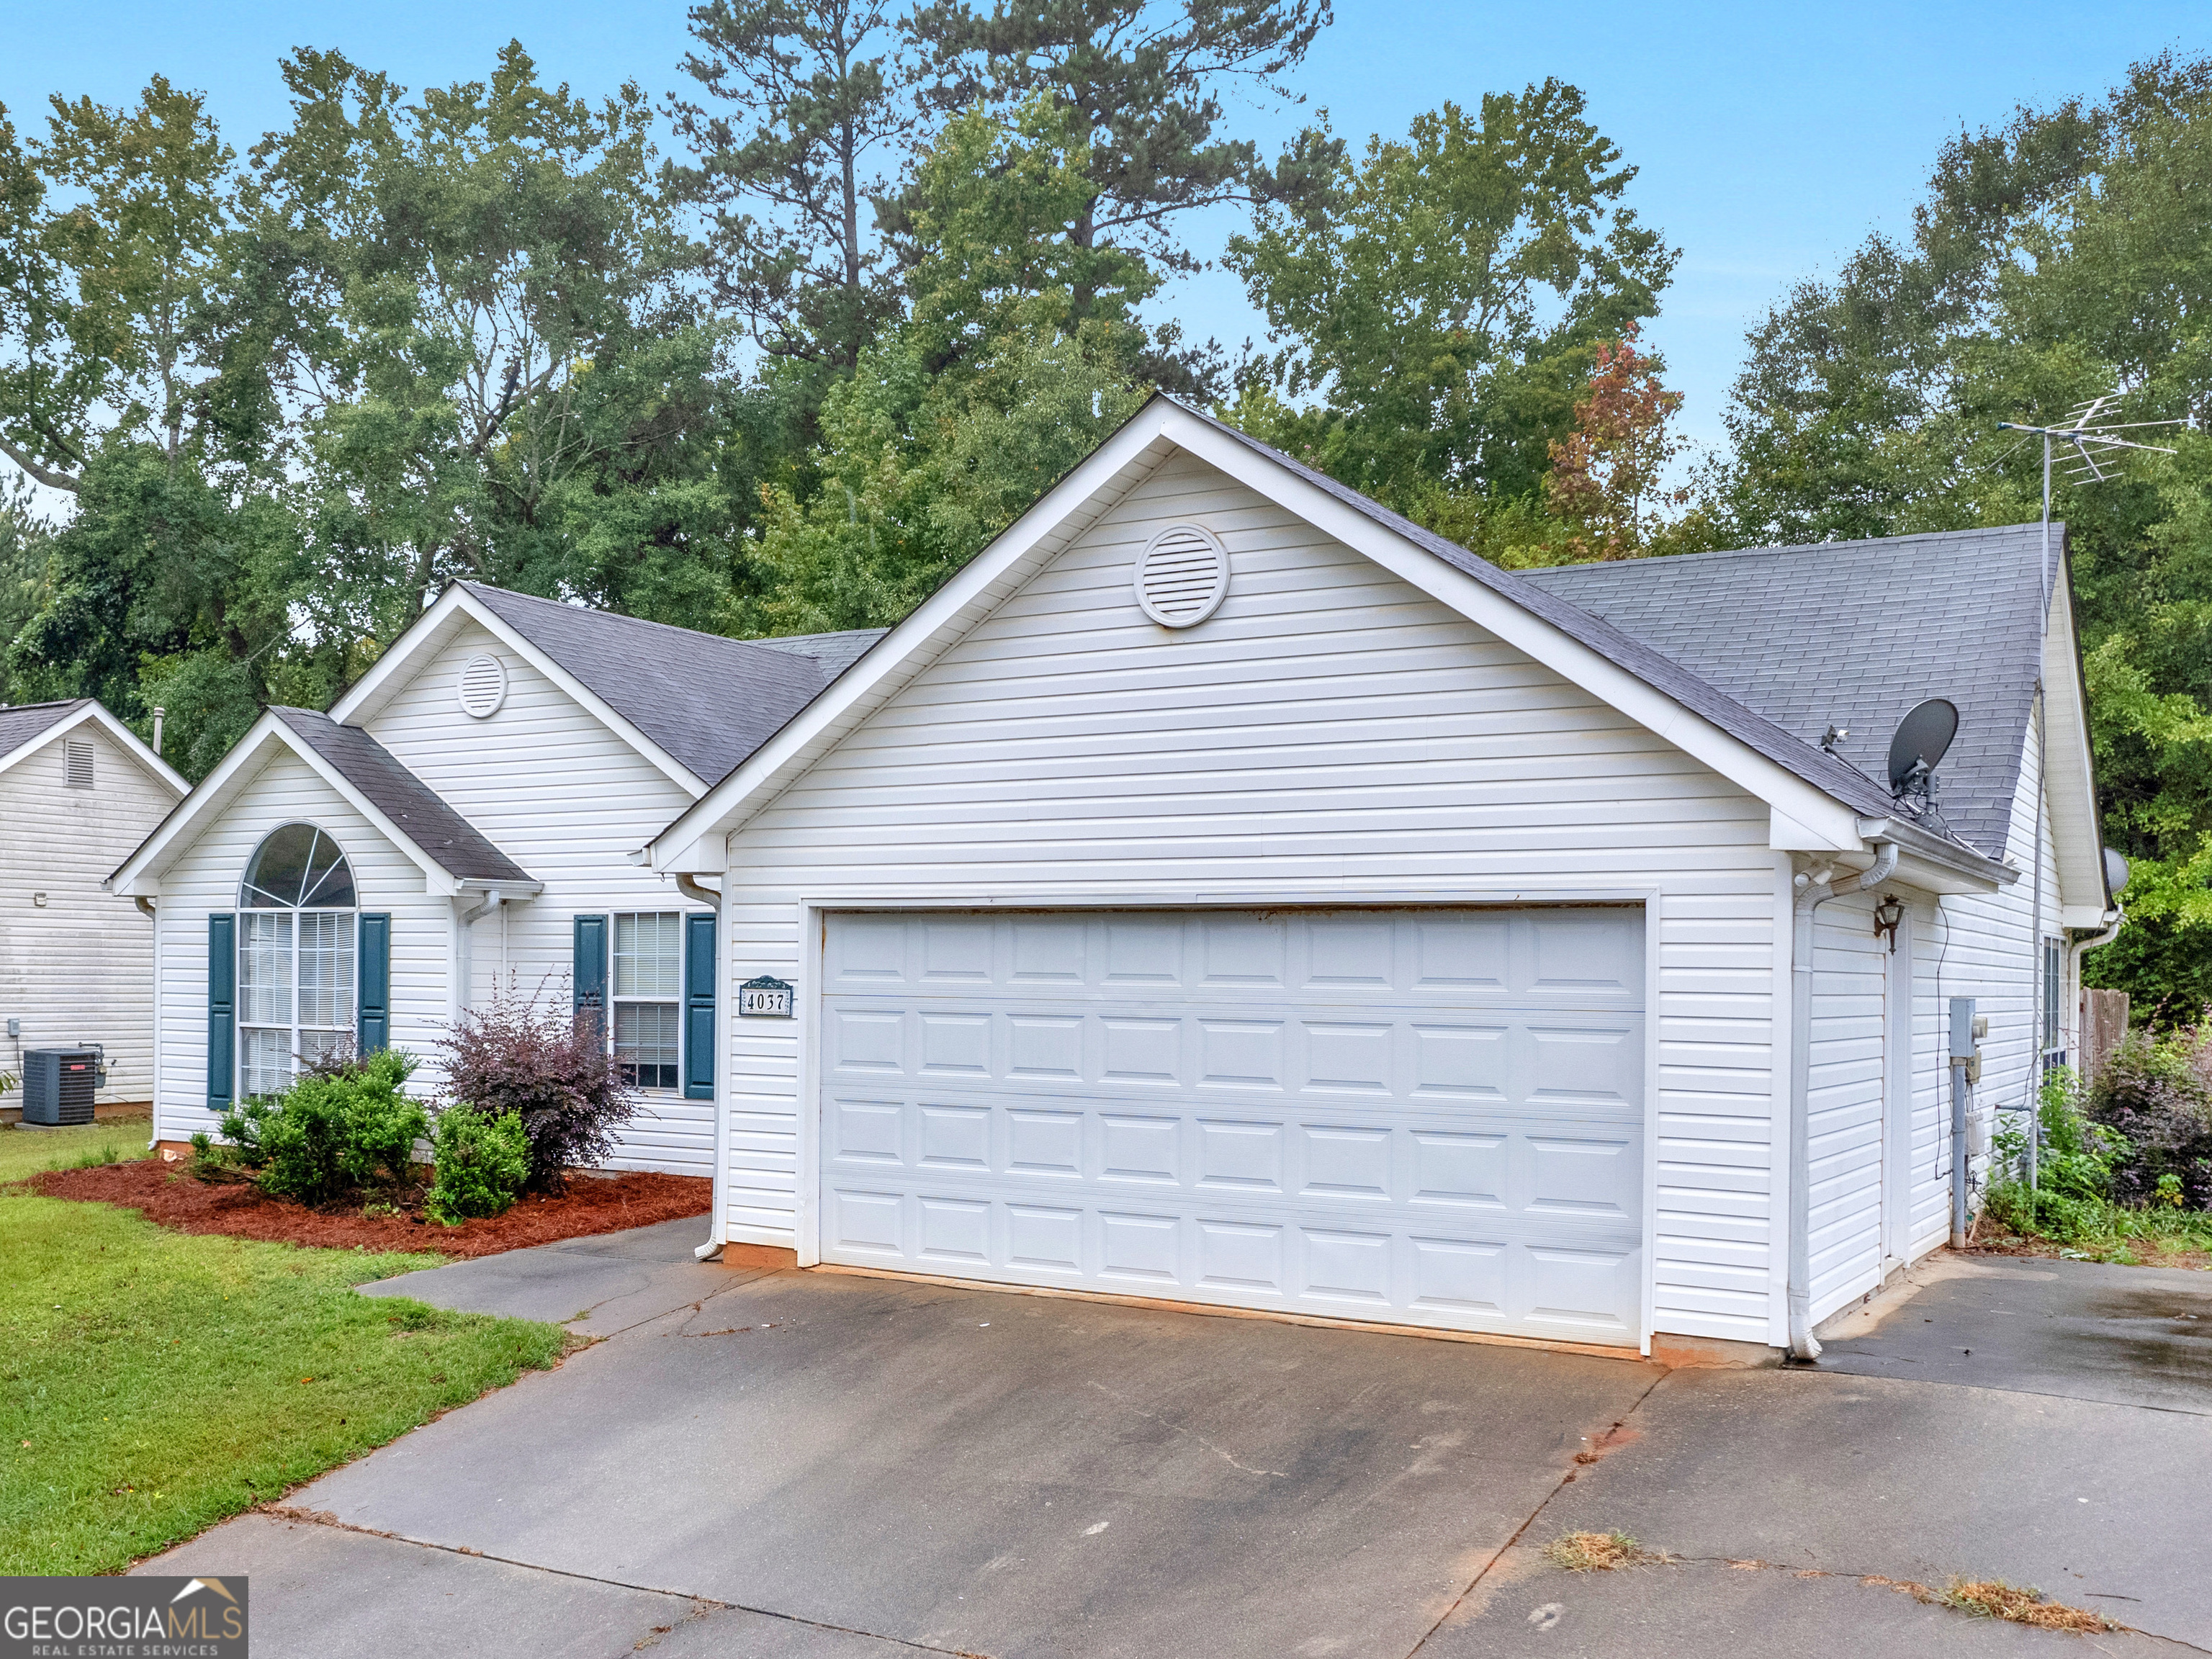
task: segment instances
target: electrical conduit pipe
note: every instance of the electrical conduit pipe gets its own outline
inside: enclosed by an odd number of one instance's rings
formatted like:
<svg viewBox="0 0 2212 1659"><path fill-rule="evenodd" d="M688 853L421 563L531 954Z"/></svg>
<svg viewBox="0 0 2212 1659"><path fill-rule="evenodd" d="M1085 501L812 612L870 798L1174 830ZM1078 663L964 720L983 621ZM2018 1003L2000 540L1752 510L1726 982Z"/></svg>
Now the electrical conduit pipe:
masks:
<svg viewBox="0 0 2212 1659"><path fill-rule="evenodd" d="M729 1159L728 1114L725 1107L722 1079L726 1068L726 1049L719 1021L716 1034L714 1161L712 1174L712 1211L709 1241L695 1249L695 1259L711 1261L720 1254L727 1243L726 1174ZM687 897L712 908L715 915L716 955L715 973L722 978L723 891L703 885L693 874L678 872L675 878L678 889ZM723 999L718 995L718 1008Z"/></svg>
<svg viewBox="0 0 2212 1659"><path fill-rule="evenodd" d="M1813 1004L1814 911L1828 900L1872 888L1888 879L1897 866L1899 850L1894 841L1876 842L1875 861L1866 871L1835 882L1832 868L1814 875L1802 872L1795 877L1792 944L1790 1135L1788 1206L1787 1322L1790 1357L1808 1363L1817 1358L1821 1349L1811 1329L1810 1034Z"/></svg>

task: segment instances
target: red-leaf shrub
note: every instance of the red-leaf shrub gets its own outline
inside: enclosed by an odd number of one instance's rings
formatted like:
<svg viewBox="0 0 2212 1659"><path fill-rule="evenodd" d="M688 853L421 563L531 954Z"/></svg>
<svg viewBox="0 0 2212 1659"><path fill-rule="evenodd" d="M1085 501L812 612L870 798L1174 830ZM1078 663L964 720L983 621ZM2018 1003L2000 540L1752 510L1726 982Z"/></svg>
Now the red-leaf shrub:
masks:
<svg viewBox="0 0 2212 1659"><path fill-rule="evenodd" d="M511 1111L520 1117L530 1143L530 1188L557 1192L569 1167L597 1165L614 1152L616 1130L644 1109L636 1091L623 1083L605 1044L598 1010L575 1013L540 996L523 996L511 989L495 994L489 1008L465 1010L451 1035L441 1040L451 1097L495 1119Z"/></svg>

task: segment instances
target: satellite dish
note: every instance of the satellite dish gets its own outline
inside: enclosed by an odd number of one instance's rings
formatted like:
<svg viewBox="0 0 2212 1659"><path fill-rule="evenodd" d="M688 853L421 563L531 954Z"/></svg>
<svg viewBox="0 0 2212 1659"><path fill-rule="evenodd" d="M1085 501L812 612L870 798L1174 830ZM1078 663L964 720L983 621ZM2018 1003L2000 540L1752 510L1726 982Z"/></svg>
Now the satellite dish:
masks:
<svg viewBox="0 0 2212 1659"><path fill-rule="evenodd" d="M1960 718L1955 706L1947 700L1936 698L1922 702L1907 713L1897 728L1888 751L1887 775L1893 793L1903 793L1917 764L1930 771L1942 760L1956 733Z"/></svg>
<svg viewBox="0 0 2212 1659"><path fill-rule="evenodd" d="M2108 847L2102 851L2108 890L2116 896L2126 888L2130 876L2130 869L2127 859L2114 848Z"/></svg>

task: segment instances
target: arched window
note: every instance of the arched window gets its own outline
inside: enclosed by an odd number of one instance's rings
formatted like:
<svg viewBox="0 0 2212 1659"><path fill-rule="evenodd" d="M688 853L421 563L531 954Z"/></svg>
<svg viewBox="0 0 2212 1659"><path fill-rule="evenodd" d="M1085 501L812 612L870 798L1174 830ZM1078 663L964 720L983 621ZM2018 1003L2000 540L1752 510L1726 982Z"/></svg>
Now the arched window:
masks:
<svg viewBox="0 0 2212 1659"><path fill-rule="evenodd" d="M355 1041L356 899L350 866L335 841L313 825L295 823L273 830L262 842L248 864L240 890L238 999L240 1097L276 1094L289 1086L298 1067L349 1049Z"/></svg>

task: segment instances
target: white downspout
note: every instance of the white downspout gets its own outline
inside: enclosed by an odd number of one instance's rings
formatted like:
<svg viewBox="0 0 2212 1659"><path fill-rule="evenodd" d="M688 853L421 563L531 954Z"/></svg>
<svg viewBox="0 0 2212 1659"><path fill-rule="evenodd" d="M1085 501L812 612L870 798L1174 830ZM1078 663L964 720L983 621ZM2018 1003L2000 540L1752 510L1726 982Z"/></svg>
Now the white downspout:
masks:
<svg viewBox="0 0 2212 1659"><path fill-rule="evenodd" d="M1814 875L1800 872L1794 879L1792 950L1790 1137L1787 1213L1788 1237L1787 1311L1790 1356L1806 1363L1817 1359L1821 1349L1813 1334L1810 1310L1810 1039L1813 1004L1814 911L1830 899L1871 888L1887 880L1896 867L1900 852L1894 841L1876 842L1875 862L1865 871L1839 882L1832 882L1832 868Z"/></svg>
<svg viewBox="0 0 2212 1659"><path fill-rule="evenodd" d="M2045 1060L2045 1026L2049 1015L2043 933L2044 839L2047 770L2042 687L2039 679L2034 690L2033 722L2037 741L2036 787L2031 927L2031 961L2033 975L2031 1053L2023 1106L2027 1119L2027 1176L2031 1193L2038 1187L2039 1176L2040 1097Z"/></svg>
<svg viewBox="0 0 2212 1659"><path fill-rule="evenodd" d="M473 931L476 921L495 910L501 911L501 969L504 970L504 894L497 889L487 890L483 903L465 911L459 911L457 900L455 982L453 998L453 1022L457 1026L460 1015L470 1008L473 969ZM495 996L499 981L495 978Z"/></svg>
<svg viewBox="0 0 2212 1659"><path fill-rule="evenodd" d="M149 1150L157 1146L161 1139L161 1036L164 1021L161 961L162 927L156 899L145 895L133 895L135 906L151 921L153 933L153 1016L151 1038L151 1088L152 1115L149 1126ZM158 756L161 710L156 710L156 750Z"/></svg>
<svg viewBox="0 0 2212 1659"><path fill-rule="evenodd" d="M712 1174L712 1210L709 1240L695 1249L696 1259L710 1261L721 1253L727 1244L726 1193L730 1128L726 1095L729 1046L725 1041L722 1007L726 999L722 994L727 976L725 971L724 891L705 886L691 873L678 872L675 877L677 886L685 896L714 908L715 921L717 995L715 999L716 1021L714 1109L714 1164Z"/></svg>
<svg viewBox="0 0 2212 1659"><path fill-rule="evenodd" d="M2116 902L2107 913L2108 921L2099 929L2069 930L2073 936L2068 947L2066 988L2073 991L2077 1010L2084 994L2081 987L2082 957L2087 951L2111 943L2126 922L2125 910ZM2067 1046L2076 1077L2086 1090L2087 1081L2083 1066L2082 1046L2087 1036L2079 1018Z"/></svg>

